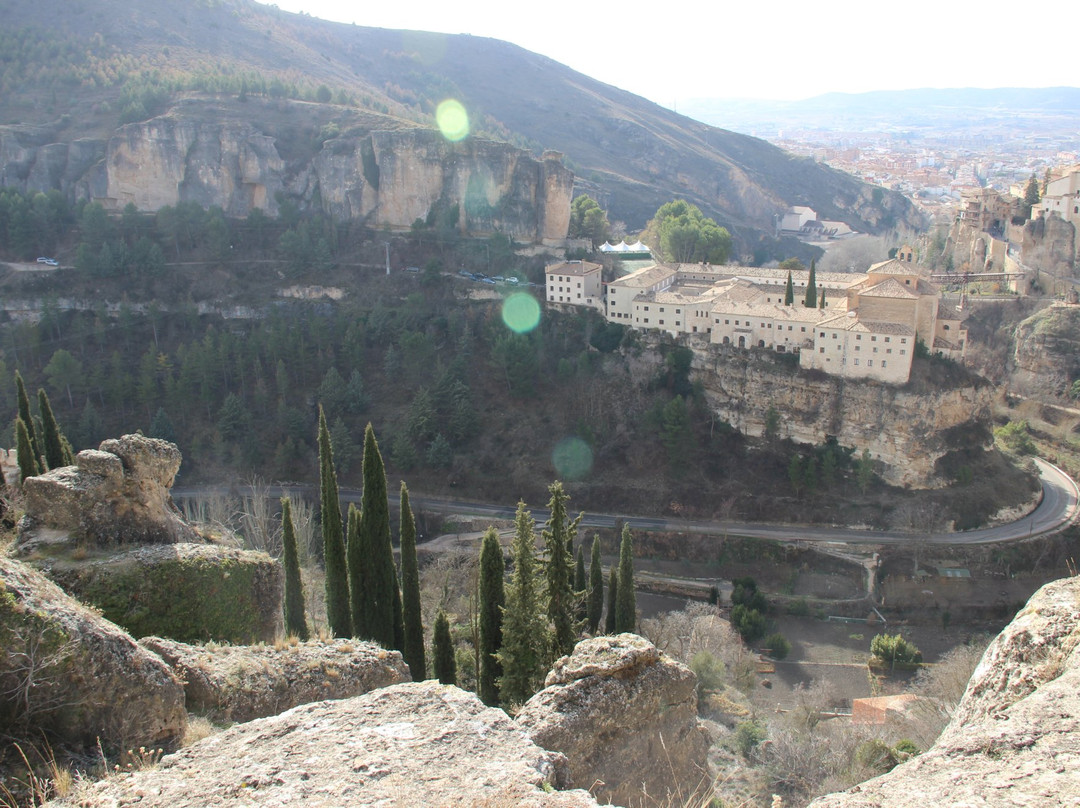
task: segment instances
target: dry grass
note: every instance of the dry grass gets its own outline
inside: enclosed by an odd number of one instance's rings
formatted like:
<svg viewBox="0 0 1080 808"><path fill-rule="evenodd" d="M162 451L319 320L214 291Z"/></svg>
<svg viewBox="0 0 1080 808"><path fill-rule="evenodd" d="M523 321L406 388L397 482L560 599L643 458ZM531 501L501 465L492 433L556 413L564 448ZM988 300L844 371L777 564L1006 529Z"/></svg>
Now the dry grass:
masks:
<svg viewBox="0 0 1080 808"><path fill-rule="evenodd" d="M217 730L207 717L190 715L185 732L180 744L181 748L190 746L199 741L215 733Z"/></svg>

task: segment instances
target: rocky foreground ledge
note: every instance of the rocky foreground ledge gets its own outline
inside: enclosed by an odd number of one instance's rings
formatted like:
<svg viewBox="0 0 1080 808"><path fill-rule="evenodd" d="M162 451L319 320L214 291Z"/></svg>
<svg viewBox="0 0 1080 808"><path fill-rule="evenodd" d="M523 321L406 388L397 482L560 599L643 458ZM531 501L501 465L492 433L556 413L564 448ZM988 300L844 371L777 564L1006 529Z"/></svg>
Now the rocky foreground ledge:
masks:
<svg viewBox="0 0 1080 808"><path fill-rule="evenodd" d="M1080 576L1055 581L1041 588L987 649L949 726L929 751L877 778L840 793L814 800L809 808L926 808L930 806L968 806L982 808L1080 806Z"/></svg>
<svg viewBox="0 0 1080 808"><path fill-rule="evenodd" d="M473 694L432 681L393 685L352 699L305 704L278 716L242 723L164 758L158 768L109 778L85 787L69 799L47 805L86 808L204 808L208 806L262 806L269 808L368 806L372 805L458 808L462 806L594 808L598 803L585 791L555 791L568 782L567 758L529 743L502 710L485 707Z"/></svg>

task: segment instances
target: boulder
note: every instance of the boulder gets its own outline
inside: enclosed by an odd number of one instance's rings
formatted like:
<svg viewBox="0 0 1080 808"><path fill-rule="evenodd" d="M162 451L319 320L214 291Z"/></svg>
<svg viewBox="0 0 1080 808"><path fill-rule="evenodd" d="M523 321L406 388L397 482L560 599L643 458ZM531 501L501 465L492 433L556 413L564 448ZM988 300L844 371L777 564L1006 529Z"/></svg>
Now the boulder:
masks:
<svg viewBox="0 0 1080 808"><path fill-rule="evenodd" d="M399 651L388 651L373 643L346 640L316 641L292 644L244 646L222 645L190 645L156 637L149 637L139 641L142 646L162 657L184 683L187 710L207 716L216 723L241 722L279 714L298 705L322 700L349 698L379 688L411 680L409 672Z"/></svg>
<svg viewBox="0 0 1080 808"><path fill-rule="evenodd" d="M23 484L26 515L20 524L17 550L24 556L41 543L72 542L85 546L101 547L137 544L167 544L198 541L199 537L191 526L184 522L172 502L169 492L181 463L181 455L175 444L139 435L126 435L120 438L103 441L98 450L84 450L77 455L74 466L66 466L26 480Z"/></svg>
<svg viewBox="0 0 1080 808"><path fill-rule="evenodd" d="M182 684L160 658L137 645L128 634L72 599L40 574L18 561L0 557L0 734L23 730L44 731L63 743L93 745L99 740L107 750L122 750L138 746L174 748L183 734L187 721Z"/></svg>
<svg viewBox="0 0 1080 808"><path fill-rule="evenodd" d="M978 806L984 808L1076 806L1079 790L1076 769L1080 756L1080 600L1080 578L1072 577L1048 584L1038 591L987 649L948 727L930 750L886 774L842 792L812 801L811 808L868 808L886 805L895 808L924 808L928 805Z"/></svg>
<svg viewBox="0 0 1080 808"><path fill-rule="evenodd" d="M689 668L667 657L648 641L632 633L582 640L570 656L559 659L545 681L545 689L533 696L519 712L515 722L538 746L564 754L569 759L572 785L590 789L598 797L629 808L665 804L668 799L687 804L700 789L710 785L706 762L708 739L697 717L696 676Z"/></svg>
<svg viewBox="0 0 1080 808"><path fill-rule="evenodd" d="M85 787L68 800L48 804L88 808L178 808L182 806L375 806L559 806L586 808L597 804L585 791L549 791L565 784L565 758L530 743L501 710L485 707L474 694L431 681L395 685L349 699L305 704L277 716L239 724L163 758L157 768L114 776Z"/></svg>
<svg viewBox="0 0 1080 808"><path fill-rule="evenodd" d="M33 562L41 566L47 575L70 594L101 610L104 616L138 637L157 635L185 642L215 641L236 643L273 642L282 630L283 571L280 563L265 553L203 544L148 545L101 555L53 556Z"/></svg>

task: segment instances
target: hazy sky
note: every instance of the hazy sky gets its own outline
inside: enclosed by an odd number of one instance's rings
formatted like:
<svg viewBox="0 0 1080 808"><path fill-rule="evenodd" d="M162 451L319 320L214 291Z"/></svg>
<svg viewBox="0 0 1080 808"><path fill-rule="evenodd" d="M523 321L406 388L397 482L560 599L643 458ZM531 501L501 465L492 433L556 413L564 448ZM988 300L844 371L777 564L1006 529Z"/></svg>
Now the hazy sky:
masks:
<svg viewBox="0 0 1080 808"><path fill-rule="evenodd" d="M1044 8L1045 16L999 0L966 4L955 0L914 0L891 4L849 0L818 3L789 0L749 0L664 3L623 3L553 0L541 4L483 0L427 0L364 2L353 0L277 0L278 7L325 19L367 26L469 34L501 39L547 56L586 74L669 107L692 97L750 97L794 100L833 91L848 92L929 87L1080 86L1080 61L1062 52L1059 58L1037 57L1038 41L1049 42L1044 25L1060 31L1080 31L1080 4L1072 0Z"/></svg>

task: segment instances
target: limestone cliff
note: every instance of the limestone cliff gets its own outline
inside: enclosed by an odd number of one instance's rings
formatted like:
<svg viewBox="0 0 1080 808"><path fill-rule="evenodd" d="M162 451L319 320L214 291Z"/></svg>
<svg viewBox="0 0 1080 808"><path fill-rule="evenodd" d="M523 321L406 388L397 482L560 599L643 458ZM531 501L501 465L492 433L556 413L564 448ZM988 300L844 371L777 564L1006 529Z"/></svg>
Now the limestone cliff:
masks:
<svg viewBox="0 0 1080 808"><path fill-rule="evenodd" d="M846 791L815 800L810 808L923 808L930 805L973 806L992 808L1075 806L1080 793L1075 766L1080 757L1080 618L1080 578L1072 577L1043 586L987 649L949 726L930 750L882 776Z"/></svg>
<svg viewBox="0 0 1080 808"><path fill-rule="evenodd" d="M116 212L130 203L143 212L182 202L221 207L228 216L245 217L256 207L277 216L280 193L307 209L317 209L339 221L361 221L372 227L409 228L418 218L429 222L439 216L462 233L481 235L497 231L523 242L560 241L567 235L574 176L557 152L546 152L541 159L510 144L472 138L454 143L429 128L358 114L321 126L320 112L298 101L273 105L251 102L243 115L223 104L188 98L157 118L120 127L105 141L46 143L48 132L29 133L16 127L0 127L0 183L28 191L61 190L73 197L95 200Z"/></svg>
<svg viewBox="0 0 1080 808"><path fill-rule="evenodd" d="M1016 326L1014 341L1014 359L1015 367L1010 383L1015 390L1024 394L1054 398L1064 394L1072 382L1080 376L1080 307L1073 305L1054 305L1027 318Z"/></svg>
<svg viewBox="0 0 1080 808"><path fill-rule="evenodd" d="M965 384L895 386L869 381L852 381L798 370L784 357L765 352L712 348L696 352L694 367L704 387L706 399L717 416L749 436L762 436L769 408L775 408L780 417L780 437L806 444L819 444L832 435L842 445L868 450L880 466L880 474L888 483L921 487L934 486L935 463L952 448L948 436L959 430L971 436L988 430L978 428L988 426L993 392L989 385Z"/></svg>

